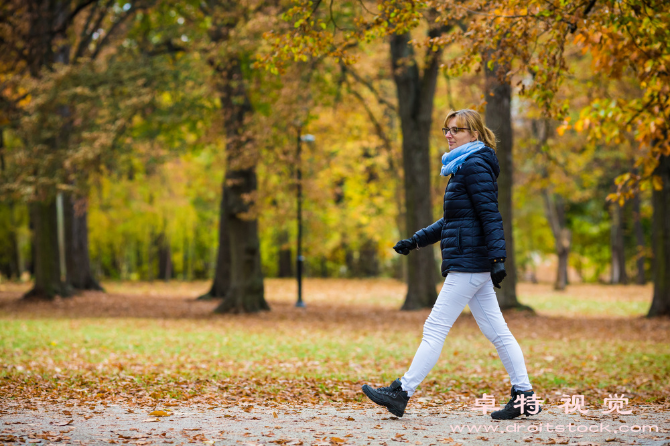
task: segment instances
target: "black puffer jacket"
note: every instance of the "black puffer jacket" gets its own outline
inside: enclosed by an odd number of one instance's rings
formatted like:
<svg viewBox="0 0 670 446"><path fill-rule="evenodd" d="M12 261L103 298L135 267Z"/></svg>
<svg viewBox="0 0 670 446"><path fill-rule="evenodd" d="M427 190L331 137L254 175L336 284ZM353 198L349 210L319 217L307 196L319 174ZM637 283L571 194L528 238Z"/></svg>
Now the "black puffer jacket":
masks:
<svg viewBox="0 0 670 446"><path fill-rule="evenodd" d="M506 257L502 218L498 208L498 189L496 181L500 171L497 157L492 149L486 147L469 156L448 182L444 197L443 217L433 224L415 233L419 248L440 241L442 257L441 274L446 277L449 272L490 272L493 259Z"/></svg>

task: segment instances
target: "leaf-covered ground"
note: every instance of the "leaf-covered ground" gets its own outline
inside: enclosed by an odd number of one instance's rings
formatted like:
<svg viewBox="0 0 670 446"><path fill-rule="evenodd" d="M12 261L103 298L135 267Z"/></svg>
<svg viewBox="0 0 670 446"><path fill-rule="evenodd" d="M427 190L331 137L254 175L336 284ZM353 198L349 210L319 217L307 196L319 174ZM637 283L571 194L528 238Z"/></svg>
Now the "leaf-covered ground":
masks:
<svg viewBox="0 0 670 446"><path fill-rule="evenodd" d="M421 340L422 326L430 311L399 312L406 286L394 280L306 280L305 291L306 309L294 308L296 286L293 280L266 279L265 289L272 311L251 315L213 315L215 303L193 299L207 289L207 283L105 283L107 293L93 292L45 303L26 303L18 300L28 285L0 283L0 402L32 406L45 403L120 404L167 409L199 404L221 407L309 407L355 403L368 404L360 390L361 383L386 384L405 373ZM520 301L536 308L538 316L506 311L506 321L522 347L534 390L548 405L559 404L563 394L584 394L588 407L601 407L605 396L624 393L630 404L670 408L670 319L644 319L651 297L651 287L627 286L573 285L564 293L554 292L549 285L520 284ZM500 404L509 396L509 379L495 351L466 309L449 334L440 360L412 400L418 406L466 407L484 393L493 394Z"/></svg>

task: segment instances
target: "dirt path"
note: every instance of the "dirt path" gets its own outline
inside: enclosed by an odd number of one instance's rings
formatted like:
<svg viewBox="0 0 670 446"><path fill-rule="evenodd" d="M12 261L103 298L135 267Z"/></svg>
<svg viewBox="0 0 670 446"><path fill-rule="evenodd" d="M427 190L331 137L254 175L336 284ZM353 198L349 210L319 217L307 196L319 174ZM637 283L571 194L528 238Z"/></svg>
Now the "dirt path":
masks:
<svg viewBox="0 0 670 446"><path fill-rule="evenodd" d="M169 408L169 416L150 416L153 409L122 405L92 406L34 404L31 408L4 400L0 424L0 444L118 444L155 445L162 444L271 445L390 445L404 443L415 445L460 445L567 444L578 445L611 444L670 445L670 412L659 412L652 406L633 407L631 415L604 415L597 410L585 415L566 415L560 406L544 406L543 413L527 418L523 416L511 421L493 421L489 415L463 409L431 408L409 408L404 417L399 419L371 404L330 405L322 407L292 407L288 405L272 408L248 406L237 406L229 408L197 406Z"/></svg>

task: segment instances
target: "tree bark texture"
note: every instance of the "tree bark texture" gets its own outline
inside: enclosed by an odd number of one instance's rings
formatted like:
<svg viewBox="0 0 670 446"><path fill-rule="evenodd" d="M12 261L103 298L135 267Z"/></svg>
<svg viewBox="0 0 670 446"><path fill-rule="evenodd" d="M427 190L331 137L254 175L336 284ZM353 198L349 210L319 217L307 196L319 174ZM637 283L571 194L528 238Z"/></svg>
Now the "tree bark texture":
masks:
<svg viewBox="0 0 670 446"><path fill-rule="evenodd" d="M654 262L654 290L652 303L646 317L670 316L670 156L661 156L654 174L660 176L663 184L661 190L653 190L652 195L653 212L652 227Z"/></svg>
<svg viewBox="0 0 670 446"><path fill-rule="evenodd" d="M409 45L410 35L406 33L391 36L390 45L393 75L397 91L399 116L401 123L406 213L405 225L408 235L433 223L430 181L430 147L429 142L435 91L441 54L441 50L434 52L430 51L426 52L423 75L421 74L415 60L413 48ZM402 310L413 310L432 307L437 298L436 286L438 269L431 249L413 250L408 257L408 290Z"/></svg>
<svg viewBox="0 0 670 446"><path fill-rule="evenodd" d="M501 309L516 308L520 307L516 293L516 285L515 248L513 234L513 208L512 203L513 181L513 135L511 111L511 87L508 83L500 81L498 77L499 66L495 63L491 71L485 63L485 92L487 102L485 116L486 125L494 132L497 140L497 147L496 152L500 166L500 174L497 180L499 208L503 222L507 256L505 262L507 276L501 284L502 289L496 290L499 303Z"/></svg>
<svg viewBox="0 0 670 446"><path fill-rule="evenodd" d="M75 290L96 290L103 291L103 289L93 276L90 262L87 217L87 198L77 198L70 194L64 194L65 245L67 280L68 284Z"/></svg>
<svg viewBox="0 0 670 446"><path fill-rule="evenodd" d="M70 295L68 287L61 279L61 274L58 242L56 202L55 198L45 202L34 202L29 205L33 229L33 243L35 256L34 261L34 274L35 278L33 288L24 295L23 299L32 299L51 300L57 295L65 297Z"/></svg>
<svg viewBox="0 0 670 446"><path fill-rule="evenodd" d="M625 251L624 226L624 210L618 202L611 202L610 207L611 228L610 232L611 254L611 267L610 284L627 284L628 280L625 267L626 260Z"/></svg>

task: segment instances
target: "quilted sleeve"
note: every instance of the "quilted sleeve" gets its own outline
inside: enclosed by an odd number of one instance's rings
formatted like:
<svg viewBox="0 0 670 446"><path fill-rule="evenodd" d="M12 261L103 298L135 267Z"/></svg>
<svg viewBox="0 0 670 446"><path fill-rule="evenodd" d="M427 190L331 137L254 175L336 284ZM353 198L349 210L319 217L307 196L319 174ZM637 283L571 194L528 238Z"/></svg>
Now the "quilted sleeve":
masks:
<svg viewBox="0 0 670 446"><path fill-rule="evenodd" d="M493 171L487 162L479 158L474 158L465 162L462 167L466 189L475 211L482 226L485 237L489 261L497 258L506 257L506 251L502 218L498 208L498 198L497 185Z"/></svg>
<svg viewBox="0 0 670 446"><path fill-rule="evenodd" d="M414 235L417 241L420 248L437 242L441 240L441 236L442 228L444 223L444 219L440 218L439 220L427 227L416 232Z"/></svg>

